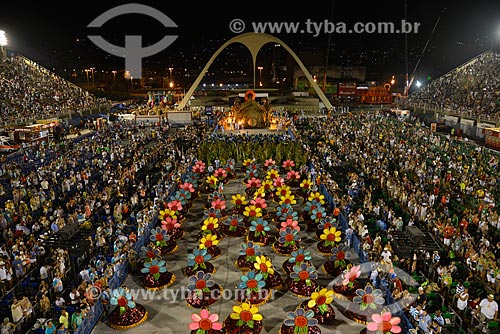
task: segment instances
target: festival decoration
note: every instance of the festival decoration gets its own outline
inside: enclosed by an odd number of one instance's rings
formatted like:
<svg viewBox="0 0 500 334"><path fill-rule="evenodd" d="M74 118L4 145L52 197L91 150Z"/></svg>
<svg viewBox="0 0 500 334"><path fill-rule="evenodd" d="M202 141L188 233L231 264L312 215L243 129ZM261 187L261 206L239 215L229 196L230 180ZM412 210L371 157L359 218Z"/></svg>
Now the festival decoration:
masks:
<svg viewBox="0 0 500 334"><path fill-rule="evenodd" d="M220 298L221 294L221 287L215 283L212 279L212 274L203 272L204 271L198 271L193 275L189 278L189 282L187 285L188 290L188 294L186 297L186 302L191 306L197 308L205 308L216 302Z"/></svg>
<svg viewBox="0 0 500 334"><path fill-rule="evenodd" d="M233 306L232 310L234 311L226 318L224 322L224 329L227 334L258 334L262 331L263 327L262 321L264 317L259 313L259 309L256 305L252 305L248 302L242 302L241 304Z"/></svg>
<svg viewBox="0 0 500 334"><path fill-rule="evenodd" d="M276 253L284 255L290 255L294 251L298 250L300 240L301 240L297 230L288 227L283 230L279 230L279 236L277 241L273 243L273 249Z"/></svg>
<svg viewBox="0 0 500 334"><path fill-rule="evenodd" d="M367 327L368 330L379 334L401 333L402 330L399 324L402 320L398 317L393 317L391 312L383 312L380 314L372 314L371 319L372 317L372 322L368 322Z"/></svg>
<svg viewBox="0 0 500 334"><path fill-rule="evenodd" d="M186 276L191 276L198 271L202 271L206 273L215 273L215 269L213 265L209 262L212 258L210 254L208 253L207 249L199 249L195 248L192 253L187 255L188 261L188 267L183 271Z"/></svg>
<svg viewBox="0 0 500 334"><path fill-rule="evenodd" d="M192 321L189 325L189 329L192 330L191 334L222 334L222 325L219 321L219 316L216 314L210 314L209 309L202 309L199 314L194 312L191 316Z"/></svg>
<svg viewBox="0 0 500 334"><path fill-rule="evenodd" d="M310 310L305 310L299 307L295 311L291 312L287 312L287 317L284 321L280 329L280 334L321 334L321 330L317 326L318 320L314 318L314 312Z"/></svg>
<svg viewBox="0 0 500 334"><path fill-rule="evenodd" d="M303 263L308 263L306 264L311 265L311 261L312 257L310 251L303 248L299 248L298 250L292 252L290 258L283 262L282 268L288 276L293 271L293 267L297 265L298 266L299 266Z"/></svg>
<svg viewBox="0 0 500 334"><path fill-rule="evenodd" d="M236 265L239 269L244 270L248 270L252 269L256 260L256 257L261 255L260 246L250 240L249 242L241 244L241 248L239 252L240 255L237 260Z"/></svg>
<svg viewBox="0 0 500 334"><path fill-rule="evenodd" d="M300 266L296 265L293 268L293 272L291 272L287 281L288 286L291 292L299 296L309 297L318 286L315 280L318 278L315 267L303 262Z"/></svg>

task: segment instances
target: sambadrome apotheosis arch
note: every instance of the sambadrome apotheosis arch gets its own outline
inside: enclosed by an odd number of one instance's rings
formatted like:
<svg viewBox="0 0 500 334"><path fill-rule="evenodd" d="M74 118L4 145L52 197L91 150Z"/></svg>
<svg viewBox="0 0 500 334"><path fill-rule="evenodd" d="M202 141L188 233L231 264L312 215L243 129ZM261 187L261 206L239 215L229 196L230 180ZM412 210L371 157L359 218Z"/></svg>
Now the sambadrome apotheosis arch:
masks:
<svg viewBox="0 0 500 334"><path fill-rule="evenodd" d="M328 109L333 108L330 102L326 97L304 65L293 50L281 40L273 36L262 33L255 33L251 32L238 35L224 43L211 57L182 100L178 107L180 110L184 109L195 90L198 86L211 65L220 53L230 45L234 43L240 43L246 46L250 52L252 57L253 79L255 89L256 77L256 64L257 54L264 45L268 43L278 43L291 55L305 75L307 79L320 99Z"/></svg>

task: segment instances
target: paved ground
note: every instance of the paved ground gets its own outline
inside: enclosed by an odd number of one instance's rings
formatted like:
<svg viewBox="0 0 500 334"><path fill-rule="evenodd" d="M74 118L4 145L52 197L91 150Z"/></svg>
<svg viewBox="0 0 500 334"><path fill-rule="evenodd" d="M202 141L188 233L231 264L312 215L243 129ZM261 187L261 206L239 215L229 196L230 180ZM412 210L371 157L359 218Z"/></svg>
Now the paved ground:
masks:
<svg viewBox="0 0 500 334"><path fill-rule="evenodd" d="M148 295L139 295L136 300L147 308L150 318L140 326L120 332L138 334L172 334L189 333L188 325L192 313L199 310L192 308L183 300L175 300L172 296L188 283L188 278L183 275L182 270L187 264L187 256L197 244L199 229L201 225L203 212L202 205L206 202L207 195L202 195L194 204L183 225L186 232L184 236L178 243L179 247L177 251L164 257L167 262L167 268L176 275L177 280L170 288ZM237 238L224 237L219 246L223 252L220 257L211 261L217 270L212 279L224 289L234 291L241 274L240 270L235 267L234 263L237 258L241 243L244 242L243 237ZM287 312L295 309L303 301L289 292L278 292L272 300L260 307L260 312L263 316L264 329L261 334L277 334ZM321 326L322 334L355 334L365 327L346 318L334 306L336 313L336 319L334 324L329 326ZM311 233L301 231L302 246L310 250L313 255L313 262L318 269L327 259L317 251L316 246L317 241ZM229 316L235 303L233 299L218 301L209 308L212 313L218 313L222 320ZM228 182L223 190L229 200L233 194L245 192L241 177ZM263 249L271 259L275 267L285 280L281 267L286 258L273 252L271 246L267 246ZM129 288L144 292L141 286L141 276L136 277L129 275L124 283ZM116 333L105 321L99 321L92 333L98 334ZM331 281L322 271L318 270L320 277L318 284L325 286ZM302 210L300 203L295 206L296 210Z"/></svg>

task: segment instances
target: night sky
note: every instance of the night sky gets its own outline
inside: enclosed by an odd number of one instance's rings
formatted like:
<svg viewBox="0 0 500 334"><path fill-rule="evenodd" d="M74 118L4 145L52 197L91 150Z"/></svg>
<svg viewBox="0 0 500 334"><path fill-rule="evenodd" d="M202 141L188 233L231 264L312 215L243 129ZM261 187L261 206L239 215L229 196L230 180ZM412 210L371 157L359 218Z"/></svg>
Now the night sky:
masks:
<svg viewBox="0 0 500 334"><path fill-rule="evenodd" d="M160 53L145 60L145 66L162 69L172 65L197 69L202 66L222 43L235 35L227 26L232 19L239 18L247 22L247 33L251 21L304 21L308 19L320 21L327 19L336 22L344 21L350 24L359 21L388 21L399 22L404 16L404 0L374 1L307 1L300 5L290 1L213 2L175 1L136 1L162 11L179 26L167 29L154 19L141 15L124 15L111 20L100 29L87 28L88 24L103 12L118 5L128 3L123 1L79 2L11 2L2 5L0 12L0 28L7 32L10 47L49 68L56 68L58 73L64 68L80 70L93 66L99 69L111 70L125 66L123 59L112 56L94 46L85 36L98 33L114 44L123 45L124 35L143 35L144 43L153 44L166 34L179 36L171 46ZM497 49L500 44L500 0L455 1L421 1L407 0L408 21L421 22L419 34L408 35L411 74L437 19L442 16L417 71L417 77L436 77L493 46ZM391 72L401 75L405 72L403 35L358 34L339 35L334 33L331 37L329 64L365 64L368 72L378 73ZM317 37L310 35L276 34L297 52L314 51L325 55L327 47L328 34L322 34ZM244 59L249 56L236 46L229 56Z"/></svg>

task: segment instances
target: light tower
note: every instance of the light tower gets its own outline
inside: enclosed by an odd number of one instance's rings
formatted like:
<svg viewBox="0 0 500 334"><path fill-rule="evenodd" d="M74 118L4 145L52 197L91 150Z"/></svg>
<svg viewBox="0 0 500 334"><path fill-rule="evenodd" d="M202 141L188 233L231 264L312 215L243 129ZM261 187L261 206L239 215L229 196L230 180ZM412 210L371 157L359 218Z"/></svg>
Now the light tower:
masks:
<svg viewBox="0 0 500 334"><path fill-rule="evenodd" d="M0 58L4 58L7 56L5 48L4 48L8 43L5 31L1 30L0 31Z"/></svg>

